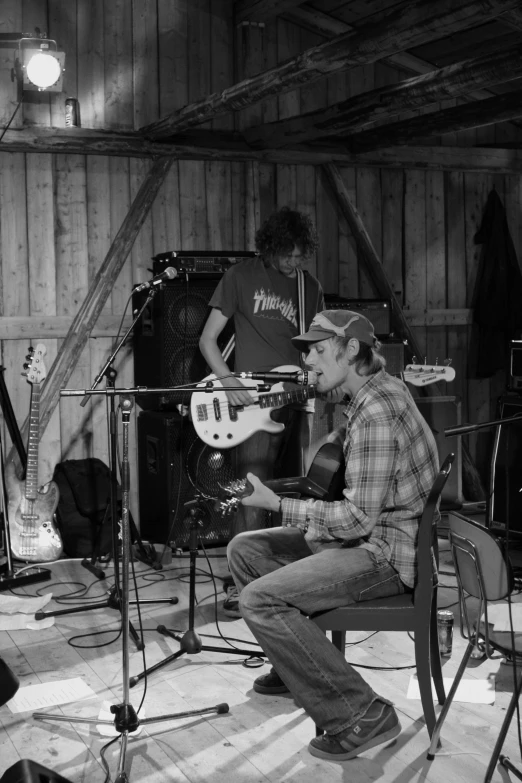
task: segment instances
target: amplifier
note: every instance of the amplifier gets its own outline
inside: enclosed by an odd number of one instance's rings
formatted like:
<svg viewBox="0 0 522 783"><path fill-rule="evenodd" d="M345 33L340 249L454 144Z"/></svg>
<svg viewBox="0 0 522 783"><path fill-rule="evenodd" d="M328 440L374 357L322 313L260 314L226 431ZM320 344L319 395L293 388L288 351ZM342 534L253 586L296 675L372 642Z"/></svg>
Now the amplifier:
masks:
<svg viewBox="0 0 522 783"><path fill-rule="evenodd" d="M334 294L325 294L325 303L326 309L344 309L353 311L361 314L370 320L374 327L375 333L379 339L387 337L391 334L391 304L389 300L359 299L347 299Z"/></svg>
<svg viewBox="0 0 522 783"><path fill-rule="evenodd" d="M161 274L167 267L174 267L179 273L202 274L214 274L226 271L232 265L245 258L253 258L258 254L253 252L219 251L170 251L153 256L153 275Z"/></svg>

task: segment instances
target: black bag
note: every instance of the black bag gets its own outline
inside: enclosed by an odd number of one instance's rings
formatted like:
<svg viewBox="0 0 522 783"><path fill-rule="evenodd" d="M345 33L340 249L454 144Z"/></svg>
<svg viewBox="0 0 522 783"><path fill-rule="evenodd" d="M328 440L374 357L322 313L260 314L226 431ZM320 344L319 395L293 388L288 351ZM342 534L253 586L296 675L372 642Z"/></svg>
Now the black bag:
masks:
<svg viewBox="0 0 522 783"><path fill-rule="evenodd" d="M86 458L77 460L65 460L56 466L53 477L59 489L60 495L56 514L65 554L70 557L90 557L94 552L99 557L112 553L112 520L110 499L111 477L110 468L99 458ZM121 494L118 484L118 501Z"/></svg>

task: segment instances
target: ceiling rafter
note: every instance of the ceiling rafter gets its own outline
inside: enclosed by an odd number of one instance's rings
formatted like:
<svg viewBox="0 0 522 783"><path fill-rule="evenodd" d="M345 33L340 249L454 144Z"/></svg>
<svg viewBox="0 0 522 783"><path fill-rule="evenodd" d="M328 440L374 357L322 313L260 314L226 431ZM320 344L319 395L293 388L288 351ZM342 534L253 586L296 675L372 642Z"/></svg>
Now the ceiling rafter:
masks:
<svg viewBox="0 0 522 783"><path fill-rule="evenodd" d="M406 110L423 108L441 100L467 95L476 84L492 85L509 81L522 76L522 42L515 46L438 69L426 74L410 78L396 84L383 86L317 111L292 117L288 119L246 129L243 134L248 143L258 147L277 148L291 144L301 144L323 137L360 131L372 123L386 119Z"/></svg>
<svg viewBox="0 0 522 783"><path fill-rule="evenodd" d="M249 22L264 22L300 4L303 0L237 0L234 5L234 13L236 23Z"/></svg>
<svg viewBox="0 0 522 783"><path fill-rule="evenodd" d="M214 93L179 110L141 129L151 139L158 140L207 121L232 110L243 109L269 97L358 65L376 62L395 53L447 35L456 30L462 30L488 21L516 7L520 0L440 0L436 3L431 0L408 0L371 19L356 31L346 33L312 48L268 71L246 79L218 93Z"/></svg>
<svg viewBox="0 0 522 783"><path fill-rule="evenodd" d="M348 136L345 140L348 150L354 153L368 152L392 146L415 143L422 139L471 129L522 118L522 89L478 101L473 101L462 105L428 113L399 122L384 125L374 129Z"/></svg>

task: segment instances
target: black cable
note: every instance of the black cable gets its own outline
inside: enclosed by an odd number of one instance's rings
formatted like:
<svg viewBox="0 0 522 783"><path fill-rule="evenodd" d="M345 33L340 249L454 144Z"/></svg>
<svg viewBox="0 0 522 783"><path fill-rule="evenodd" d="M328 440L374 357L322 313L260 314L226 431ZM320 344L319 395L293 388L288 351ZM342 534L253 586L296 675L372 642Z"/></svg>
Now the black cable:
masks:
<svg viewBox="0 0 522 783"><path fill-rule="evenodd" d="M122 737L121 733L102 746L100 750L100 757L104 768L106 773L106 776L103 783L110 783L110 770L107 762L105 758L105 753L108 748Z"/></svg>
<svg viewBox="0 0 522 783"><path fill-rule="evenodd" d="M0 142L1 142L5 134L9 128L23 100L23 95L22 93L22 97L19 101L10 118L1 135L0 136Z"/></svg>

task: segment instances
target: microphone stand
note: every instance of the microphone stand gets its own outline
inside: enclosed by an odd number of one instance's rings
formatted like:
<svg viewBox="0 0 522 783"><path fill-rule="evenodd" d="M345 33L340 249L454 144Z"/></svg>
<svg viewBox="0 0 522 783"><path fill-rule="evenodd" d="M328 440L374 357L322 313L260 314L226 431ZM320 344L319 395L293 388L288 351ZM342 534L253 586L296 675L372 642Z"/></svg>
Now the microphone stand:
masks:
<svg viewBox="0 0 522 783"><path fill-rule="evenodd" d="M204 645L194 627L196 563L200 540L198 530L201 526L202 508L201 504L202 496L198 494L195 499L183 505L190 507L189 540L190 563L189 570L189 627L182 637L170 631L163 625L157 626L157 631L162 634L173 638L180 643L180 649L156 664L130 679L130 687L134 686L142 679L185 654L195 654L206 651L246 656L248 658L258 658L265 657L262 650L251 650L232 647L227 648Z"/></svg>
<svg viewBox="0 0 522 783"><path fill-rule="evenodd" d="M129 570L131 543L129 519L130 476L129 461L129 429L130 415L133 405L133 396L142 390L125 390L108 389L96 391L86 391L62 390L60 395L69 396L92 394L104 394L108 396L120 393L120 406L122 413L122 424L123 434L121 479L122 483L122 512L121 516L122 564L122 653L123 699L122 703L110 706L110 710L114 717L114 721L103 719L61 715L49 713L32 713L35 720L52 720L73 723L112 724L121 737L121 742L117 775L114 783L128 783L129 778L125 770L125 763L129 734L136 731L140 725L209 713L223 714L229 711L228 703L221 703L211 707L147 718L139 719L137 714L129 699Z"/></svg>
<svg viewBox="0 0 522 783"><path fill-rule="evenodd" d="M110 489L111 529L115 584L109 591L106 600L82 606L46 612L38 611L35 615L35 619L40 620L45 618L84 612L92 609L105 608L117 609L122 615L122 597L121 593L118 554L118 529L117 520L119 519L117 469L117 425L114 398L114 394L108 393L109 403L109 447L111 480ZM128 329L113 351L96 377L90 390L94 391L104 376L106 379L106 389L114 389L117 372L111 365L145 309L156 293L158 286L150 288L148 296ZM129 527L131 531L131 539L136 541L138 549L136 555L140 560L156 570L161 570L162 566L146 550L132 519L129 514ZM105 579L105 572L95 564L99 546L100 528L91 559L84 558L81 565L100 579ZM169 598L141 599L140 604L178 604L178 597ZM145 644L129 621L129 629L137 649L142 650ZM89 399L87 391L80 404L83 408ZM137 601L134 600L128 602L136 605Z"/></svg>

